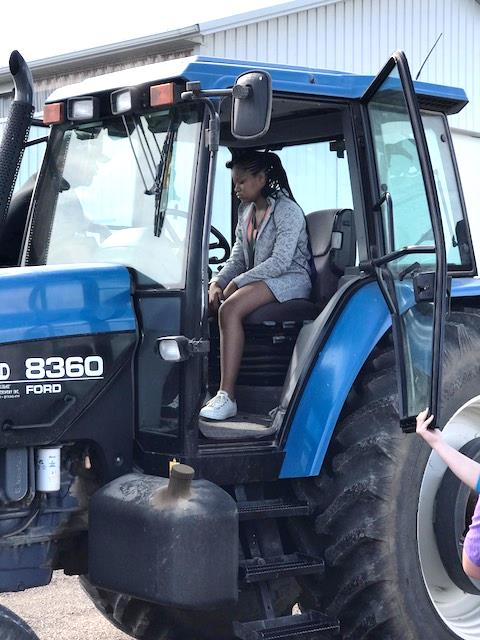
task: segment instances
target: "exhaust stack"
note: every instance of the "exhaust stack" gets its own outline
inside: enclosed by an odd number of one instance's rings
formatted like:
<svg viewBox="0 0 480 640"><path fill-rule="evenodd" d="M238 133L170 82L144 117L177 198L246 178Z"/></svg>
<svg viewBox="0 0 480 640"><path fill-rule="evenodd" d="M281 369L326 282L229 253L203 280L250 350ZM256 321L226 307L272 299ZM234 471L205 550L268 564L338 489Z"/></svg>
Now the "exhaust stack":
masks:
<svg viewBox="0 0 480 640"><path fill-rule="evenodd" d="M16 50L10 56L9 65L15 88L14 100L10 106L9 112L0 147L0 230L4 225L18 172L31 124L33 112L33 79L29 68L21 54Z"/></svg>

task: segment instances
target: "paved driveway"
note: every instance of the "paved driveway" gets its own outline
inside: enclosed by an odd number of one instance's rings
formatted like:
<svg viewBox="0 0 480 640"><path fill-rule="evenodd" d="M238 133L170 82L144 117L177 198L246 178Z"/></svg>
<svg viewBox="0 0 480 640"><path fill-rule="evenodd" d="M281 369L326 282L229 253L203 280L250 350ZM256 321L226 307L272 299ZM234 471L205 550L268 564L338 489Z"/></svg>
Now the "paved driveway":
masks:
<svg viewBox="0 0 480 640"><path fill-rule="evenodd" d="M31 589L17 593L0 594L0 604L9 608L29 623L41 640L126 640L131 637L121 632L112 625L99 613L81 588L76 577L68 577L59 571L54 573L53 580L49 586Z"/></svg>

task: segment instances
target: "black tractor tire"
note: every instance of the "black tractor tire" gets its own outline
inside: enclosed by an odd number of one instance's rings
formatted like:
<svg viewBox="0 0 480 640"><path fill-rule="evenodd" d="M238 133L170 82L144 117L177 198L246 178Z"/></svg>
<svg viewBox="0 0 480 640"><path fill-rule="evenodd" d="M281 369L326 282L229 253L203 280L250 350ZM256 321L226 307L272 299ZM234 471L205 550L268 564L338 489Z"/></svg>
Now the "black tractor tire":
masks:
<svg viewBox="0 0 480 640"><path fill-rule="evenodd" d="M232 628L232 621L248 621L265 617L259 606L258 596L251 584L240 590L239 601L236 607L228 610L198 611L190 611L168 608L123 594L97 588L90 583L87 576L80 576L80 583L86 593L100 612L115 626L128 635L139 640L227 640L235 638ZM290 613L293 605L298 601L299 589L297 582L290 579L275 580L271 585L276 615L285 615Z"/></svg>
<svg viewBox="0 0 480 640"><path fill-rule="evenodd" d="M336 430L319 477L295 481L294 487L298 497L308 499L316 505L316 515L303 524L291 520L290 533L298 549L310 553L324 553L326 567L325 576L320 580L304 578L300 602L301 608L319 608L340 619L343 640L454 640L480 638L480 627L457 634L455 624L441 617L423 576L417 531L417 512L422 482L432 450L415 434L403 434L399 426L396 381L392 348L385 339L383 349L377 351L361 372ZM442 408L439 424L444 425L457 410L480 393L480 316L472 311L451 313L447 325L443 363Z"/></svg>
<svg viewBox="0 0 480 640"><path fill-rule="evenodd" d="M0 636L1 640L39 640L38 637L27 623L6 607L0 605Z"/></svg>

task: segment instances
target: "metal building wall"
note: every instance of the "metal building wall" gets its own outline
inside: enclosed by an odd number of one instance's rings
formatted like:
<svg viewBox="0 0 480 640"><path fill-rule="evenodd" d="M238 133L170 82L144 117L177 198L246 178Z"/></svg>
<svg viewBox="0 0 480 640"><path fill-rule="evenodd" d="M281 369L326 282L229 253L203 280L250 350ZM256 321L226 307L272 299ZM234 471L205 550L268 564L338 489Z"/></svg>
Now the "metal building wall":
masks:
<svg viewBox="0 0 480 640"><path fill-rule="evenodd" d="M440 32L442 37L424 68L420 80L463 87L467 92L471 104L459 115L451 118L451 126L480 132L480 15L480 4L475 0L320 0L316 7L266 19L260 16L249 23L226 29L216 28L202 30L204 37L201 53L216 56L302 65L367 74L376 73L394 49L403 49L406 53L414 76L417 72Z"/></svg>

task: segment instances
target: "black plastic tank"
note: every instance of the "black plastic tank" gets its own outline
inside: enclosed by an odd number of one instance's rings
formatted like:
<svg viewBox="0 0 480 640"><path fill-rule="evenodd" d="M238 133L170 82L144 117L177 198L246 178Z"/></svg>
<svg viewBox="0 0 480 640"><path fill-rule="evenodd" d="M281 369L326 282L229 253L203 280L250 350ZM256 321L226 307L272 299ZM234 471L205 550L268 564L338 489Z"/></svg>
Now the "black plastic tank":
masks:
<svg viewBox="0 0 480 640"><path fill-rule="evenodd" d="M238 562L238 513L235 501L220 487L206 480L193 480L194 470L186 465L179 464L172 467L170 479L133 473L119 477L95 493L90 502L89 523L89 578L94 585L133 596L167 606L194 609L211 609L234 603L238 596L237 582Z"/></svg>

